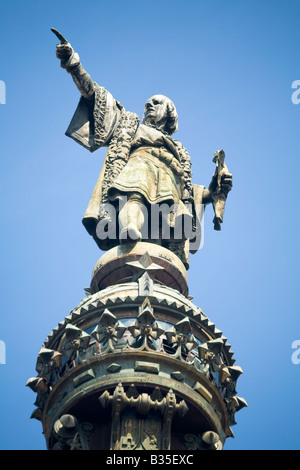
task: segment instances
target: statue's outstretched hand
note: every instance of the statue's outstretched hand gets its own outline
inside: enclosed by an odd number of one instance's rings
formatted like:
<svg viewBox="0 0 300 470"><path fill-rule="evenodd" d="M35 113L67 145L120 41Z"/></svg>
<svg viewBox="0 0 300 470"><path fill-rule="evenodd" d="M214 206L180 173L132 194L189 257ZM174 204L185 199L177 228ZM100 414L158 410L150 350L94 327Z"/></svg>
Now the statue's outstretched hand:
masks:
<svg viewBox="0 0 300 470"><path fill-rule="evenodd" d="M83 68L80 63L80 58L78 54L73 49L71 45L63 35L53 27L51 30L60 41L60 42L56 47L56 56L61 62L61 67L71 74L74 81L82 96L86 98L90 98L94 93L94 83L90 76Z"/></svg>
<svg viewBox="0 0 300 470"><path fill-rule="evenodd" d="M64 62L68 60L72 55L75 52L70 44L71 43L66 43L62 44L57 44L56 49L56 57Z"/></svg>
<svg viewBox="0 0 300 470"><path fill-rule="evenodd" d="M78 55L75 53L71 45L65 38L61 33L54 28L51 28L51 30L60 41L60 42L56 47L56 57L61 60L61 66L64 68L71 65L75 65L78 63L79 59Z"/></svg>

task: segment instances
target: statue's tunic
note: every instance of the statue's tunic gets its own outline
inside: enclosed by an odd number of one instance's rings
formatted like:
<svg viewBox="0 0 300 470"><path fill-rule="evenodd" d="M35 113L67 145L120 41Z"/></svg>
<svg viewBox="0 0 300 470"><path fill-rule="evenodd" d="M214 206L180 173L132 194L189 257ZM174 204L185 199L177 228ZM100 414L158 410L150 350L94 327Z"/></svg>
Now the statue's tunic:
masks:
<svg viewBox="0 0 300 470"><path fill-rule="evenodd" d="M119 194L140 193L148 204L159 204L165 202L176 205L176 215L193 216L197 218L197 213L191 209L191 202L197 199L197 203L201 204L202 191L203 187L197 186L194 190L191 181L190 157L181 143L155 129L140 123L137 115L128 111L105 89L95 84L95 93L92 98L81 97L79 104L68 128L66 134L92 152L103 146L108 147L103 167L95 187L90 202L83 218L83 223L88 231L94 238L101 249L108 249L116 244L116 241L98 240L96 234L96 227L99 220L107 217L106 204L117 199Z"/></svg>
<svg viewBox="0 0 300 470"><path fill-rule="evenodd" d="M183 182L183 172L179 161L180 157L174 144L159 131L148 126L140 124L132 141L130 157L127 163L110 187L108 191L109 200L111 199L116 191L127 193L134 192L141 194L149 204L158 204L167 201L174 204L179 204L182 198Z"/></svg>

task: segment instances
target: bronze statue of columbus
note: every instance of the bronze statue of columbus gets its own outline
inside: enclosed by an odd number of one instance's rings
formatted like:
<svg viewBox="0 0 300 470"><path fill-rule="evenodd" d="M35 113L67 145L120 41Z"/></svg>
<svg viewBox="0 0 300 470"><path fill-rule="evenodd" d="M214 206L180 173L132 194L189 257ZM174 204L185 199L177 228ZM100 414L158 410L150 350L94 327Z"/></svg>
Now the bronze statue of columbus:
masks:
<svg viewBox="0 0 300 470"><path fill-rule="evenodd" d="M176 253L188 268L189 252L194 253L199 249L201 234L201 219L203 215L203 207L212 202L215 210L215 229L220 230L226 198L232 186L232 175L228 173L224 160L224 151L216 152L214 160L218 165L208 188L192 184L191 160L187 151L181 143L172 138L178 127L178 118L175 106L170 99L162 95L152 96L145 104L142 123L136 114L128 111L103 87L98 85L82 67L79 56L68 42L58 31L51 29L61 41L56 48L56 56L61 60L61 65L72 77L81 95L79 103L68 128L66 134L91 152L101 147L108 147L104 163L83 219L83 223L88 232L95 240L101 250L107 250L121 243L143 241L144 234L143 227L147 226L147 237L149 242L149 228L153 222L150 215L151 208L165 206L170 208L169 212L160 219L159 237L154 241ZM115 222L118 226L115 237L100 237L98 228L112 221L110 208L118 208ZM182 229L183 225L191 227L189 231ZM181 233L180 237L175 237L173 233ZM163 226L168 226L169 231L164 231Z"/></svg>

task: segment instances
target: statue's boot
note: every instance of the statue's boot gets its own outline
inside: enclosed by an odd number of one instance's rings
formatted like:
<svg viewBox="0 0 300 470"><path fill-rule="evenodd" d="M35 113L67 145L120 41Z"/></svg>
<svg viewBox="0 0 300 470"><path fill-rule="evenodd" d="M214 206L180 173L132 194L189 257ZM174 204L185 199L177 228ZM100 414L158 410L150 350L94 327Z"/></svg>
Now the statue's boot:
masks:
<svg viewBox="0 0 300 470"><path fill-rule="evenodd" d="M129 240L135 241L137 242L141 240L142 239L142 235L141 233L135 225L131 223L126 227L123 228L120 233L120 242L123 243L124 243Z"/></svg>

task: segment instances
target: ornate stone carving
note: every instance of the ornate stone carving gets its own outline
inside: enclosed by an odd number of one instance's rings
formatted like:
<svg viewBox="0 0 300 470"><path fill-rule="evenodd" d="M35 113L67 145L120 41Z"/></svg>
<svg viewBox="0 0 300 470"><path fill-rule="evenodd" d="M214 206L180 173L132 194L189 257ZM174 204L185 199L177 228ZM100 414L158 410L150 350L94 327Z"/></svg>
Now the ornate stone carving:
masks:
<svg viewBox="0 0 300 470"><path fill-rule="evenodd" d="M148 296L144 301L142 305L139 310L139 314L136 321L130 326L128 328L134 339L134 341L131 347L148 349L157 350L158 348L156 341L164 332L157 322L153 313L153 309L151 306Z"/></svg>
<svg viewBox="0 0 300 470"><path fill-rule="evenodd" d="M203 372L209 379L217 384L221 385L230 375L228 368L224 362L222 358L222 354L224 347L224 342L221 338L217 338L217 339L209 341L198 346L198 353L200 361L199 367ZM195 364L197 367L197 362Z"/></svg>
<svg viewBox="0 0 300 470"><path fill-rule="evenodd" d="M27 386L37 394L35 403L33 404L38 408L33 411L31 418L34 418L38 420L41 420L41 415L44 408L45 403L49 394L50 388L48 383L44 378L40 377L34 377L36 378L31 378L27 380L26 386Z"/></svg>
<svg viewBox="0 0 300 470"><path fill-rule="evenodd" d="M112 408L111 450L167 450L170 448L171 432L171 424L175 413L182 417L188 410L185 400L177 403L175 393L171 389L164 398L161 391L157 386L150 395L147 393L139 393L133 384L125 391L121 383L115 388L113 396L106 390L99 398L101 405L106 408L109 404Z"/></svg>
<svg viewBox="0 0 300 470"><path fill-rule="evenodd" d="M235 417L235 413L239 411L243 408L248 406L246 400L242 398L237 396L233 396L228 399L225 399L229 420L229 426L232 426L236 424Z"/></svg>
<svg viewBox="0 0 300 470"><path fill-rule="evenodd" d="M128 262L126 264L131 267L135 274L132 279L132 281L136 281L137 280L146 272L154 279L156 273L164 269L163 267L153 262L151 257L147 251L144 255L142 255L138 261Z"/></svg>
<svg viewBox="0 0 300 470"><path fill-rule="evenodd" d="M138 281L139 289L139 295L143 296L153 295L153 286L156 273L164 269L163 267L153 262L148 252L147 252L137 261L129 262L125 263L132 269L134 273L132 281Z"/></svg>
<svg viewBox="0 0 300 470"><path fill-rule="evenodd" d="M34 404L37 408L31 413L31 417L41 421L42 415L42 411L48 396L53 386L60 378L60 373L62 362L62 354L57 351L45 348L42 348L39 352L36 364L36 370L38 373L37 377L28 379L26 385L32 390L37 393L36 400Z"/></svg>
<svg viewBox="0 0 300 470"><path fill-rule="evenodd" d="M106 353L113 352L115 348L115 346L123 335L127 328L107 309L105 309L99 321L99 324L95 328L91 334L92 337L96 339L101 346L101 351Z"/></svg>
<svg viewBox="0 0 300 470"><path fill-rule="evenodd" d="M226 399L231 398L231 397L236 395L236 387L237 381L239 377L243 372L240 366L228 366L227 368L229 372L230 375L222 382L222 386L220 388L220 392L223 398Z"/></svg>
<svg viewBox="0 0 300 470"><path fill-rule="evenodd" d="M65 328L65 332L61 341L61 344L59 348L60 352L67 358L68 362L68 368L71 368L87 359L93 354L94 350L88 349L91 338L91 336L83 331L79 328L71 324L67 324Z"/></svg>
<svg viewBox="0 0 300 470"><path fill-rule="evenodd" d="M54 424L54 433L56 441L53 445L52 450L88 450L89 448L88 443L89 435L93 428L93 426L89 423L79 423L77 419L73 415L65 414L58 420Z"/></svg>
<svg viewBox="0 0 300 470"><path fill-rule="evenodd" d="M181 320L169 330L165 332L167 339L168 343L175 349L175 356L182 360L186 360L188 353L192 350L198 346L194 336L192 333L190 321L188 317Z"/></svg>
<svg viewBox="0 0 300 470"><path fill-rule="evenodd" d="M60 352L52 350L46 348L42 348L39 352L36 365L36 371L38 372L38 376L43 378L51 385L55 383L59 378L59 374L60 368L62 364L62 355Z"/></svg>
<svg viewBox="0 0 300 470"><path fill-rule="evenodd" d="M223 446L218 434L212 431L208 431L199 435L189 434L184 434L184 445L187 450L222 450Z"/></svg>

